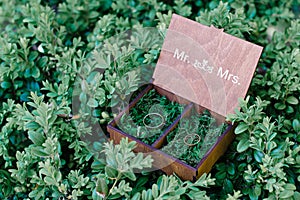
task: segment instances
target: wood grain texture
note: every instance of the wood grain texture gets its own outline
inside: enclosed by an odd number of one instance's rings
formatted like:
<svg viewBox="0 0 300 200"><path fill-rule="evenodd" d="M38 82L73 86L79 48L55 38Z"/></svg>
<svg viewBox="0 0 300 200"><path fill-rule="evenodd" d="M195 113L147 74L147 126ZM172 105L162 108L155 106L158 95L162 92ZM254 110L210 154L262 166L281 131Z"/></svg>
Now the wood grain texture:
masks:
<svg viewBox="0 0 300 200"><path fill-rule="evenodd" d="M154 84L168 91L186 99L223 116L234 112L234 108L238 107L238 98L244 98L246 94L263 48L259 46L225 33L220 29L205 26L193 21L174 14L171 21L153 76L154 80ZM204 70L207 67L212 68L211 72Z"/></svg>

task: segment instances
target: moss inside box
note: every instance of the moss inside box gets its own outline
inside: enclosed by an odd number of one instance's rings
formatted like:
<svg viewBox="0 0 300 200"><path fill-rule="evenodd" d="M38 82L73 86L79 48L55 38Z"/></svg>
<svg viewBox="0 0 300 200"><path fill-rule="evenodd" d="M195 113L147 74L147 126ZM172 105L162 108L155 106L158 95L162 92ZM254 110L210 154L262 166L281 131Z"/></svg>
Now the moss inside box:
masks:
<svg viewBox="0 0 300 200"><path fill-rule="evenodd" d="M134 107L129 110L129 114L127 113L123 114L118 124L118 128L124 132L135 137L139 139L143 142L150 145L170 126L181 113L184 109L184 105L168 100L165 96L160 95L155 89L152 89L142 97L137 103Z"/></svg>
<svg viewBox="0 0 300 200"><path fill-rule="evenodd" d="M216 142L218 138L227 128L228 124L224 123L217 125L216 120L213 118L208 110L205 110L202 114L198 114L195 110L192 110L190 115L181 119L177 127L167 135L167 143L163 146L161 150L166 153L180 160L193 167L197 167L196 166L207 152Z"/></svg>

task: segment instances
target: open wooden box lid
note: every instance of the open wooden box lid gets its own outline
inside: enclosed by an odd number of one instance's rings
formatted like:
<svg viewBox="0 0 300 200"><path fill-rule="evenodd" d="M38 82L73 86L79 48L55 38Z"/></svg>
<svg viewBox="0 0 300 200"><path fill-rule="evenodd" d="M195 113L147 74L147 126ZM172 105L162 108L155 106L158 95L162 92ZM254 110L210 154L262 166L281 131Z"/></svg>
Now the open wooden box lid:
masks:
<svg viewBox="0 0 300 200"><path fill-rule="evenodd" d="M225 116L230 113L234 113L234 108L238 108L238 98L244 98L246 94L263 48L259 46L238 38L225 33L220 29L213 27L209 27L175 14L173 14L155 70L153 76L153 84L197 104L218 114Z"/></svg>

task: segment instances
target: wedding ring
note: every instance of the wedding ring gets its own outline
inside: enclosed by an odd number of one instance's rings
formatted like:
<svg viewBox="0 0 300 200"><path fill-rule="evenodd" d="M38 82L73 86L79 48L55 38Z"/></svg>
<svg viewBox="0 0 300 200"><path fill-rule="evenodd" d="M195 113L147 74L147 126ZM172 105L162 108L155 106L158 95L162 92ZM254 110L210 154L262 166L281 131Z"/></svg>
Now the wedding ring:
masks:
<svg viewBox="0 0 300 200"><path fill-rule="evenodd" d="M190 134L189 134L184 137L184 142L186 145L191 147L196 145L201 141L201 137L197 134L194 133ZM191 143L188 142L188 141L191 137L192 141ZM195 139L195 142L192 142L194 141Z"/></svg>
<svg viewBox="0 0 300 200"><path fill-rule="evenodd" d="M164 118L161 114L157 113L148 113L143 119L143 123L145 126L146 127L150 129L153 129L158 128L164 124L165 123ZM146 121L147 117L151 117L152 116L157 116L161 118L161 123L155 126L149 126L147 123L146 125L145 119Z"/></svg>

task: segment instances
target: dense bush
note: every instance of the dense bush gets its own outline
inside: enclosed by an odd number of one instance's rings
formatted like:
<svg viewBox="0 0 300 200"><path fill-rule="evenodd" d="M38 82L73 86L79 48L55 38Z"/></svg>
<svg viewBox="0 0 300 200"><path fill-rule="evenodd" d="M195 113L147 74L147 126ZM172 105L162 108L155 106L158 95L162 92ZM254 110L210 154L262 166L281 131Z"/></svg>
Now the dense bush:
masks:
<svg viewBox="0 0 300 200"><path fill-rule="evenodd" d="M190 199L300 199L300 74L300 22L299 18L300 6L299 0L260 1L252 0L247 1L229 0L225 3L217 1L193 1L185 0L165 1L151 0L147 1L125 0L90 1L78 0L51 0L47 1L33 0L2 0L0 10L1 35L0 42L0 122L1 126L0 139L0 199ZM235 131L237 137L225 155L215 166L210 175L204 175L195 183L181 181L175 176L166 176L159 172L133 173L139 170L150 167L153 158L131 153L135 145L124 140L118 145L101 141L101 133L98 141L91 144L82 139L95 132L83 119L95 117L103 128L113 116L110 107L119 103L116 97L136 91L141 80L132 69L139 65L155 63L159 53L160 47L146 37L145 32L128 38L133 45L132 49L118 49L118 38L107 39L126 30L143 27L167 28L173 12L208 25L212 24L228 33L263 46L264 50L246 99L240 100L241 110L227 118L240 123ZM79 107L77 116L73 116L72 101L74 94L79 96L79 101L87 107ZM115 63L108 60L108 54L115 58ZM97 53L98 61L91 59Z"/></svg>

